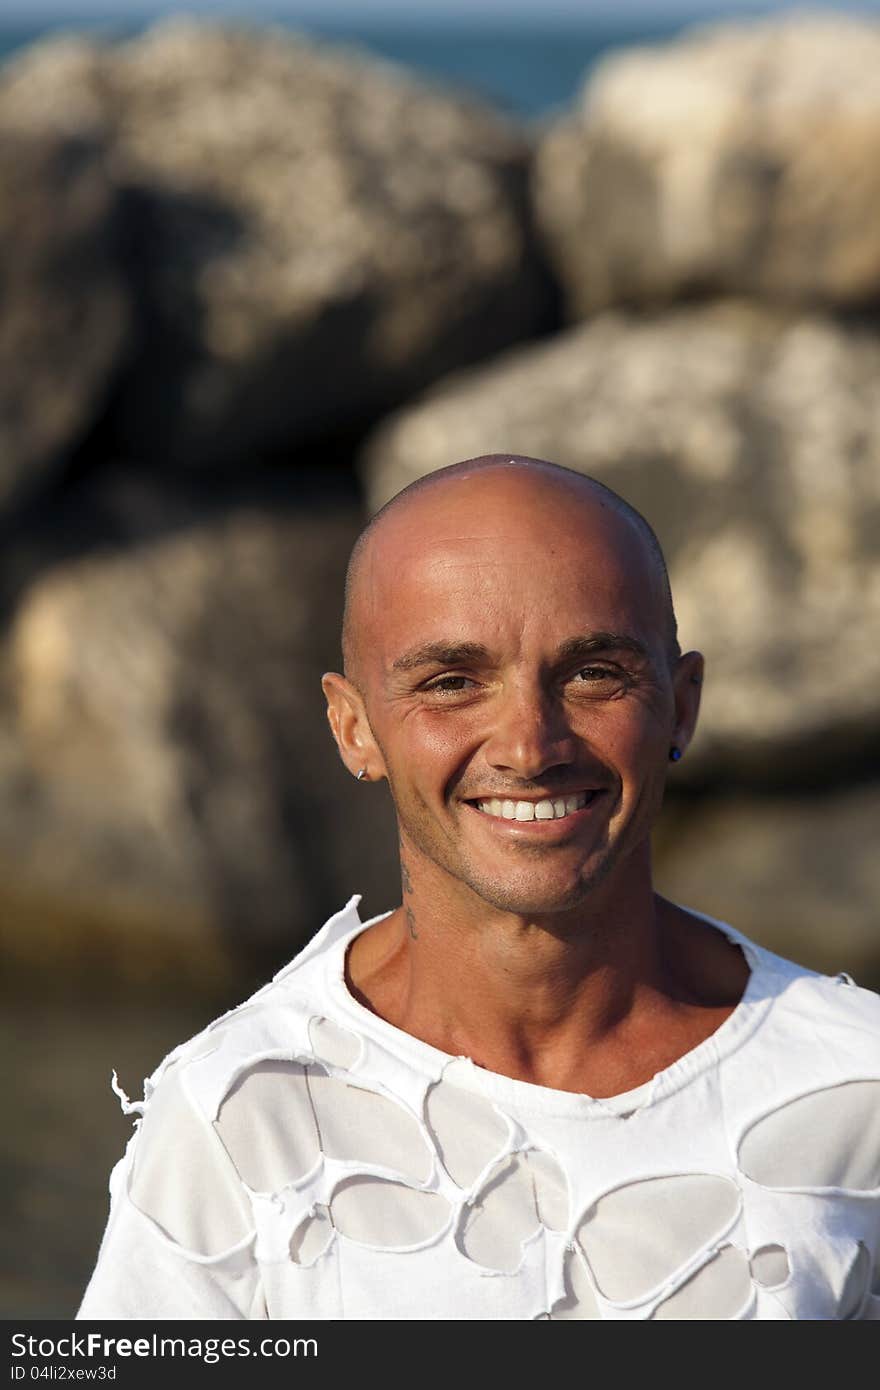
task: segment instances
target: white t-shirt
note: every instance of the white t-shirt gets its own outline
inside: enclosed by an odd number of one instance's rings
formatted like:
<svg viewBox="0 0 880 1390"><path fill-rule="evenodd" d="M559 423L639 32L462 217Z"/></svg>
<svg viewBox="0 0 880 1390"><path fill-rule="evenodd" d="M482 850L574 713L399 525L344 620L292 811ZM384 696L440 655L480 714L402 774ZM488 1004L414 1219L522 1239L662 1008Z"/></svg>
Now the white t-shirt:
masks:
<svg viewBox="0 0 880 1390"><path fill-rule="evenodd" d="M355 896L269 985L167 1057L146 1085L135 1133L111 1178L111 1216L79 1318L560 1319L854 1319L880 1317L880 997L841 978L822 977L761 949L725 924L706 922L742 947L752 971L742 1002L714 1034L636 1091L606 1101L514 1080L445 1054L381 1020L351 997L344 980L345 949L362 929Z"/></svg>

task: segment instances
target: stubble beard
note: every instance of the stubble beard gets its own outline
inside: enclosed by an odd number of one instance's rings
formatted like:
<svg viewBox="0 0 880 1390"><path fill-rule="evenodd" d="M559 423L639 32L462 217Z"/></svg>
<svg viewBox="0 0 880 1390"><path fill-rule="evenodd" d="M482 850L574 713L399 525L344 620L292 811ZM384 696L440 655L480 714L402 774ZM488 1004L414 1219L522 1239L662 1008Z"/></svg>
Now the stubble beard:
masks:
<svg viewBox="0 0 880 1390"><path fill-rule="evenodd" d="M553 889L543 888L529 881L532 876L526 871L520 876L514 871L503 881L483 873L477 868L459 875L462 881L486 903L496 910L520 916L543 917L559 913L568 913L586 906L593 895L607 880L619 856L614 846L606 846L606 852L596 861L583 866L567 890L555 885Z"/></svg>
<svg viewBox="0 0 880 1390"><path fill-rule="evenodd" d="M528 865L539 856L550 858L553 851L545 847L522 845L515 851L522 859L522 871L512 868L503 877L491 874L482 864L475 863L472 855L454 853L451 846L429 832L418 817L405 814L395 803L401 844L407 843L424 859L469 890L481 902L496 911L521 916L544 916L570 912L586 905L595 892L604 884L626 851L623 843L606 840L592 852L567 891L550 891L534 883ZM544 874L553 872L545 867Z"/></svg>

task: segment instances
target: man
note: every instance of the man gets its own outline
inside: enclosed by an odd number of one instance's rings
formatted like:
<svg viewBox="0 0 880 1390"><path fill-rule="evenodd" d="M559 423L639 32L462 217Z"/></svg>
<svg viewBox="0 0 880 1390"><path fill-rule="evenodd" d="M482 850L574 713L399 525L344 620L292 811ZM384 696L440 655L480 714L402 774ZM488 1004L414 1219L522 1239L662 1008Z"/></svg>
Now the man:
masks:
<svg viewBox="0 0 880 1390"><path fill-rule="evenodd" d="M657 897L651 882L650 840L669 766L688 750L703 680L699 653L680 653L663 557L648 524L602 485L542 461L490 456L444 469L400 493L369 525L351 556L343 639L345 672L324 677L330 724L344 763L360 783L388 780L399 820L402 906L362 925L355 897L265 989L167 1059L146 1088L141 1125L113 1178L111 1219L81 1317L557 1319L841 1319L879 1316L874 1270L880 1239L880 1000L847 980L821 977L763 951L731 928Z"/></svg>

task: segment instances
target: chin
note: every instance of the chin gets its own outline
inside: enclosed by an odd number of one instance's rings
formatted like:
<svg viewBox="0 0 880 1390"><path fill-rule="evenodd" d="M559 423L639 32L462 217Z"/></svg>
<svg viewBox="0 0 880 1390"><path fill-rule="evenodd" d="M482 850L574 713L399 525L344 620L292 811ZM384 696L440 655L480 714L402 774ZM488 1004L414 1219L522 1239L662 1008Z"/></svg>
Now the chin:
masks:
<svg viewBox="0 0 880 1390"><path fill-rule="evenodd" d="M538 917L569 912L583 906L606 878L611 865L607 860L566 884L557 878L547 882L526 881L512 877L506 881L498 878L490 880L471 878L465 880L474 892L484 901L497 910L517 915Z"/></svg>

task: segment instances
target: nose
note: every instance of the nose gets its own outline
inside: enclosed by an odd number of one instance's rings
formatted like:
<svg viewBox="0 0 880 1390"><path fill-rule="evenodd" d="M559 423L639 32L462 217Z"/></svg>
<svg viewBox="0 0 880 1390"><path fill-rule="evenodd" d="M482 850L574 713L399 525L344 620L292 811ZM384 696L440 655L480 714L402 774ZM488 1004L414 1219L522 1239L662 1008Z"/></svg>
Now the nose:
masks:
<svg viewBox="0 0 880 1390"><path fill-rule="evenodd" d="M575 760L575 740L562 702L540 686L527 686L523 684L509 688L499 695L495 708L491 735L484 748L484 754L490 766L524 780L536 781L551 769L570 765Z"/></svg>

